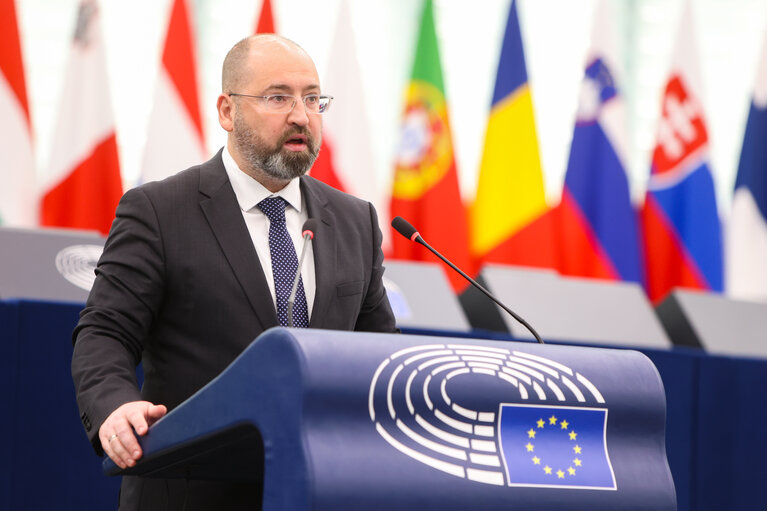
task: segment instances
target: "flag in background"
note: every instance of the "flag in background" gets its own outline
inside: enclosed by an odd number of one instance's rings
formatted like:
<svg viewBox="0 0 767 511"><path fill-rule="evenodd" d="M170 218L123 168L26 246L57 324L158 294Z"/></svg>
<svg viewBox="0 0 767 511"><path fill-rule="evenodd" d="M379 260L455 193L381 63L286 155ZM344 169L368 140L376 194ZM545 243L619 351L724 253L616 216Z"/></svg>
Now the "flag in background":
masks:
<svg viewBox="0 0 767 511"><path fill-rule="evenodd" d="M625 104L620 89L619 48L611 2L600 0L597 7L585 74L581 87L577 117L559 210L557 214L558 230L559 269L562 274L570 275L642 282L637 211L632 207L626 170L627 138L625 119Z"/></svg>
<svg viewBox="0 0 767 511"><path fill-rule="evenodd" d="M691 5L688 0L685 5L677 38L672 66L662 99L662 110L658 125L656 146L652 158L651 171L642 216L647 292L652 301L657 302L675 287L680 287L716 291L722 291L723 279L721 226L716 204L712 174L709 165L708 137L701 102L702 94L695 47Z"/></svg>
<svg viewBox="0 0 767 511"><path fill-rule="evenodd" d="M270 0L263 0L259 17L257 21L255 33L276 33L274 19L273 17L271 4Z"/></svg>
<svg viewBox="0 0 767 511"><path fill-rule="evenodd" d="M417 228L425 240L466 272L471 273L468 245L466 213L459 190L456 165L453 150L437 40L434 21L432 0L426 0L420 26L411 78L405 93L405 105L401 127L400 143L397 151L391 203L391 217L402 216ZM423 247L404 238L398 234L392 236L392 256L398 259L433 261L433 256ZM465 281L452 271L448 276L454 288L458 290L465 288Z"/></svg>
<svg viewBox="0 0 767 511"><path fill-rule="evenodd" d="M99 7L96 0L84 0L79 5L74 37L68 64L52 148L49 167L41 208L41 224L48 226L94 229L106 234L109 230L122 189L114 121L107 77L105 48L103 43Z"/></svg>
<svg viewBox="0 0 767 511"><path fill-rule="evenodd" d="M37 223L37 191L35 187L35 173L31 125L20 39L15 8L15 0L0 0L0 166L3 170L0 191L0 225L8 225L32 227Z"/></svg>
<svg viewBox="0 0 767 511"><path fill-rule="evenodd" d="M320 156L310 172L312 176L340 189L373 203L377 210L384 237L384 251L388 252L391 244L388 223L388 203L381 194L376 180L375 163L369 135L369 123L366 110L361 71L357 55L349 1L341 0L338 18L329 55L329 67L322 88L336 98L328 115L323 117L323 138Z"/></svg>
<svg viewBox="0 0 767 511"><path fill-rule="evenodd" d="M327 136L327 128L328 120L334 116L338 117L341 113L335 108L338 104L337 102L332 110L333 115L327 116L323 119L323 136L318 157L310 171L311 176L341 191L350 192L349 186L340 178L336 169L339 157L331 141L333 136ZM262 4L260 14L256 24L256 33L277 33L273 17L271 4L270 0L265 0ZM337 53L339 39L350 46L343 49L344 53L354 52L353 39L345 31L345 27L340 24L343 20L344 16L348 17L347 7L342 3L339 18L339 24L336 29L334 45L331 51ZM345 65L338 60L343 56L331 54L331 66L337 67ZM348 88L349 79L355 79L350 74L350 69L341 69L346 72L341 83ZM355 135L351 140L359 139L359 125L357 125ZM358 87L362 87L358 79L353 82ZM358 95L360 91L355 89L353 93ZM329 90L326 82L323 89Z"/></svg>
<svg viewBox="0 0 767 511"><path fill-rule="evenodd" d="M751 104L746 127L735 186L732 209L727 231L726 274L726 288L729 295L736 298L767 301L767 153L764 142L767 137L767 38L765 36Z"/></svg>
<svg viewBox="0 0 767 511"><path fill-rule="evenodd" d="M199 102L195 44L195 40L192 35L192 17L189 5L186 0L172 0L168 28L163 51L153 109L150 121L142 168L141 182L159 180L206 160L206 153Z"/></svg>
<svg viewBox="0 0 767 511"><path fill-rule="evenodd" d="M528 79L516 4L513 0L510 7L498 68L491 109L487 127L475 201L471 209L472 254L477 261L551 268L556 268L554 247L553 214L545 200L543 175L540 161L531 94Z"/></svg>

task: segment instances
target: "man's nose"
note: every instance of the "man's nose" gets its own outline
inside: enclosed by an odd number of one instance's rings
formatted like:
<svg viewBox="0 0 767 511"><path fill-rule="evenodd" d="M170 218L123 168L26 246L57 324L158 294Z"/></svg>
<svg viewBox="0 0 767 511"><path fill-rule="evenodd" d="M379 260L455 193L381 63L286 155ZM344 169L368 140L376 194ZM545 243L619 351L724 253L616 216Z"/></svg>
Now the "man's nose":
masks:
<svg viewBox="0 0 767 511"><path fill-rule="evenodd" d="M294 107L289 114L288 121L289 123L301 126L305 126L308 125L309 121L308 113L305 105L303 99L299 97L296 101L296 103Z"/></svg>

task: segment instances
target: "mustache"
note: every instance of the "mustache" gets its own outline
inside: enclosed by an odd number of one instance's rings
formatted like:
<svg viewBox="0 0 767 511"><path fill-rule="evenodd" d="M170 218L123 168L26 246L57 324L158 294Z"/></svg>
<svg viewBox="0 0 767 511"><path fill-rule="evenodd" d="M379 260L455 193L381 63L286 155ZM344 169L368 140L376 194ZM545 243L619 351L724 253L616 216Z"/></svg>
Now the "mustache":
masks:
<svg viewBox="0 0 767 511"><path fill-rule="evenodd" d="M297 135L302 135L306 137L307 145L312 149L316 147L316 143L315 139L309 130L305 128L301 127L296 127L286 132L281 138L278 145L280 147L286 142Z"/></svg>

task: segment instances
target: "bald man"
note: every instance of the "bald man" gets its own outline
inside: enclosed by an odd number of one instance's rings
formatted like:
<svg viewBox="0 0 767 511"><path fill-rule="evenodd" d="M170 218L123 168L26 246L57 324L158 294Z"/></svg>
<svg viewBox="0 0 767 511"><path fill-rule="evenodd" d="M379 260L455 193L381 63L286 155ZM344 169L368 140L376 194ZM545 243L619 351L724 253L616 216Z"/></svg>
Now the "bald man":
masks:
<svg viewBox="0 0 767 511"><path fill-rule="evenodd" d="M134 466L143 454L135 435L145 435L152 424L215 377L264 330L285 323L283 287L278 280L287 245L270 246L270 233L281 222L272 218L272 209L284 210L284 223L292 255L301 242L301 227L307 218L317 219L316 236L304 262L296 308L311 328L395 332L395 322L382 282L381 234L373 205L336 190L306 175L320 150L322 118L333 99L322 94L314 62L298 44L274 35L257 35L235 44L223 64L222 92L217 101L219 124L228 132L227 143L212 159L159 182L152 182L130 190L122 197L96 273L96 280L75 331L72 370L83 425L97 453L107 455L121 468ZM119 509L250 509L261 500L260 485L123 477ZM143 361L144 385L139 390L134 369Z"/></svg>

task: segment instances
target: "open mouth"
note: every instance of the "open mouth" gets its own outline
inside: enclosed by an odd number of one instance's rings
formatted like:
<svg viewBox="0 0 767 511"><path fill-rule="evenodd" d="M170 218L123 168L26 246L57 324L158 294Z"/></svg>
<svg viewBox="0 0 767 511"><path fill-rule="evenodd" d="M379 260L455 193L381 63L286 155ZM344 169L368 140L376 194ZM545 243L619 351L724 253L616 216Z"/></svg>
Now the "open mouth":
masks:
<svg viewBox="0 0 767 511"><path fill-rule="evenodd" d="M299 134L292 135L282 144L288 149L294 151L302 151L308 149L307 138L305 135Z"/></svg>

